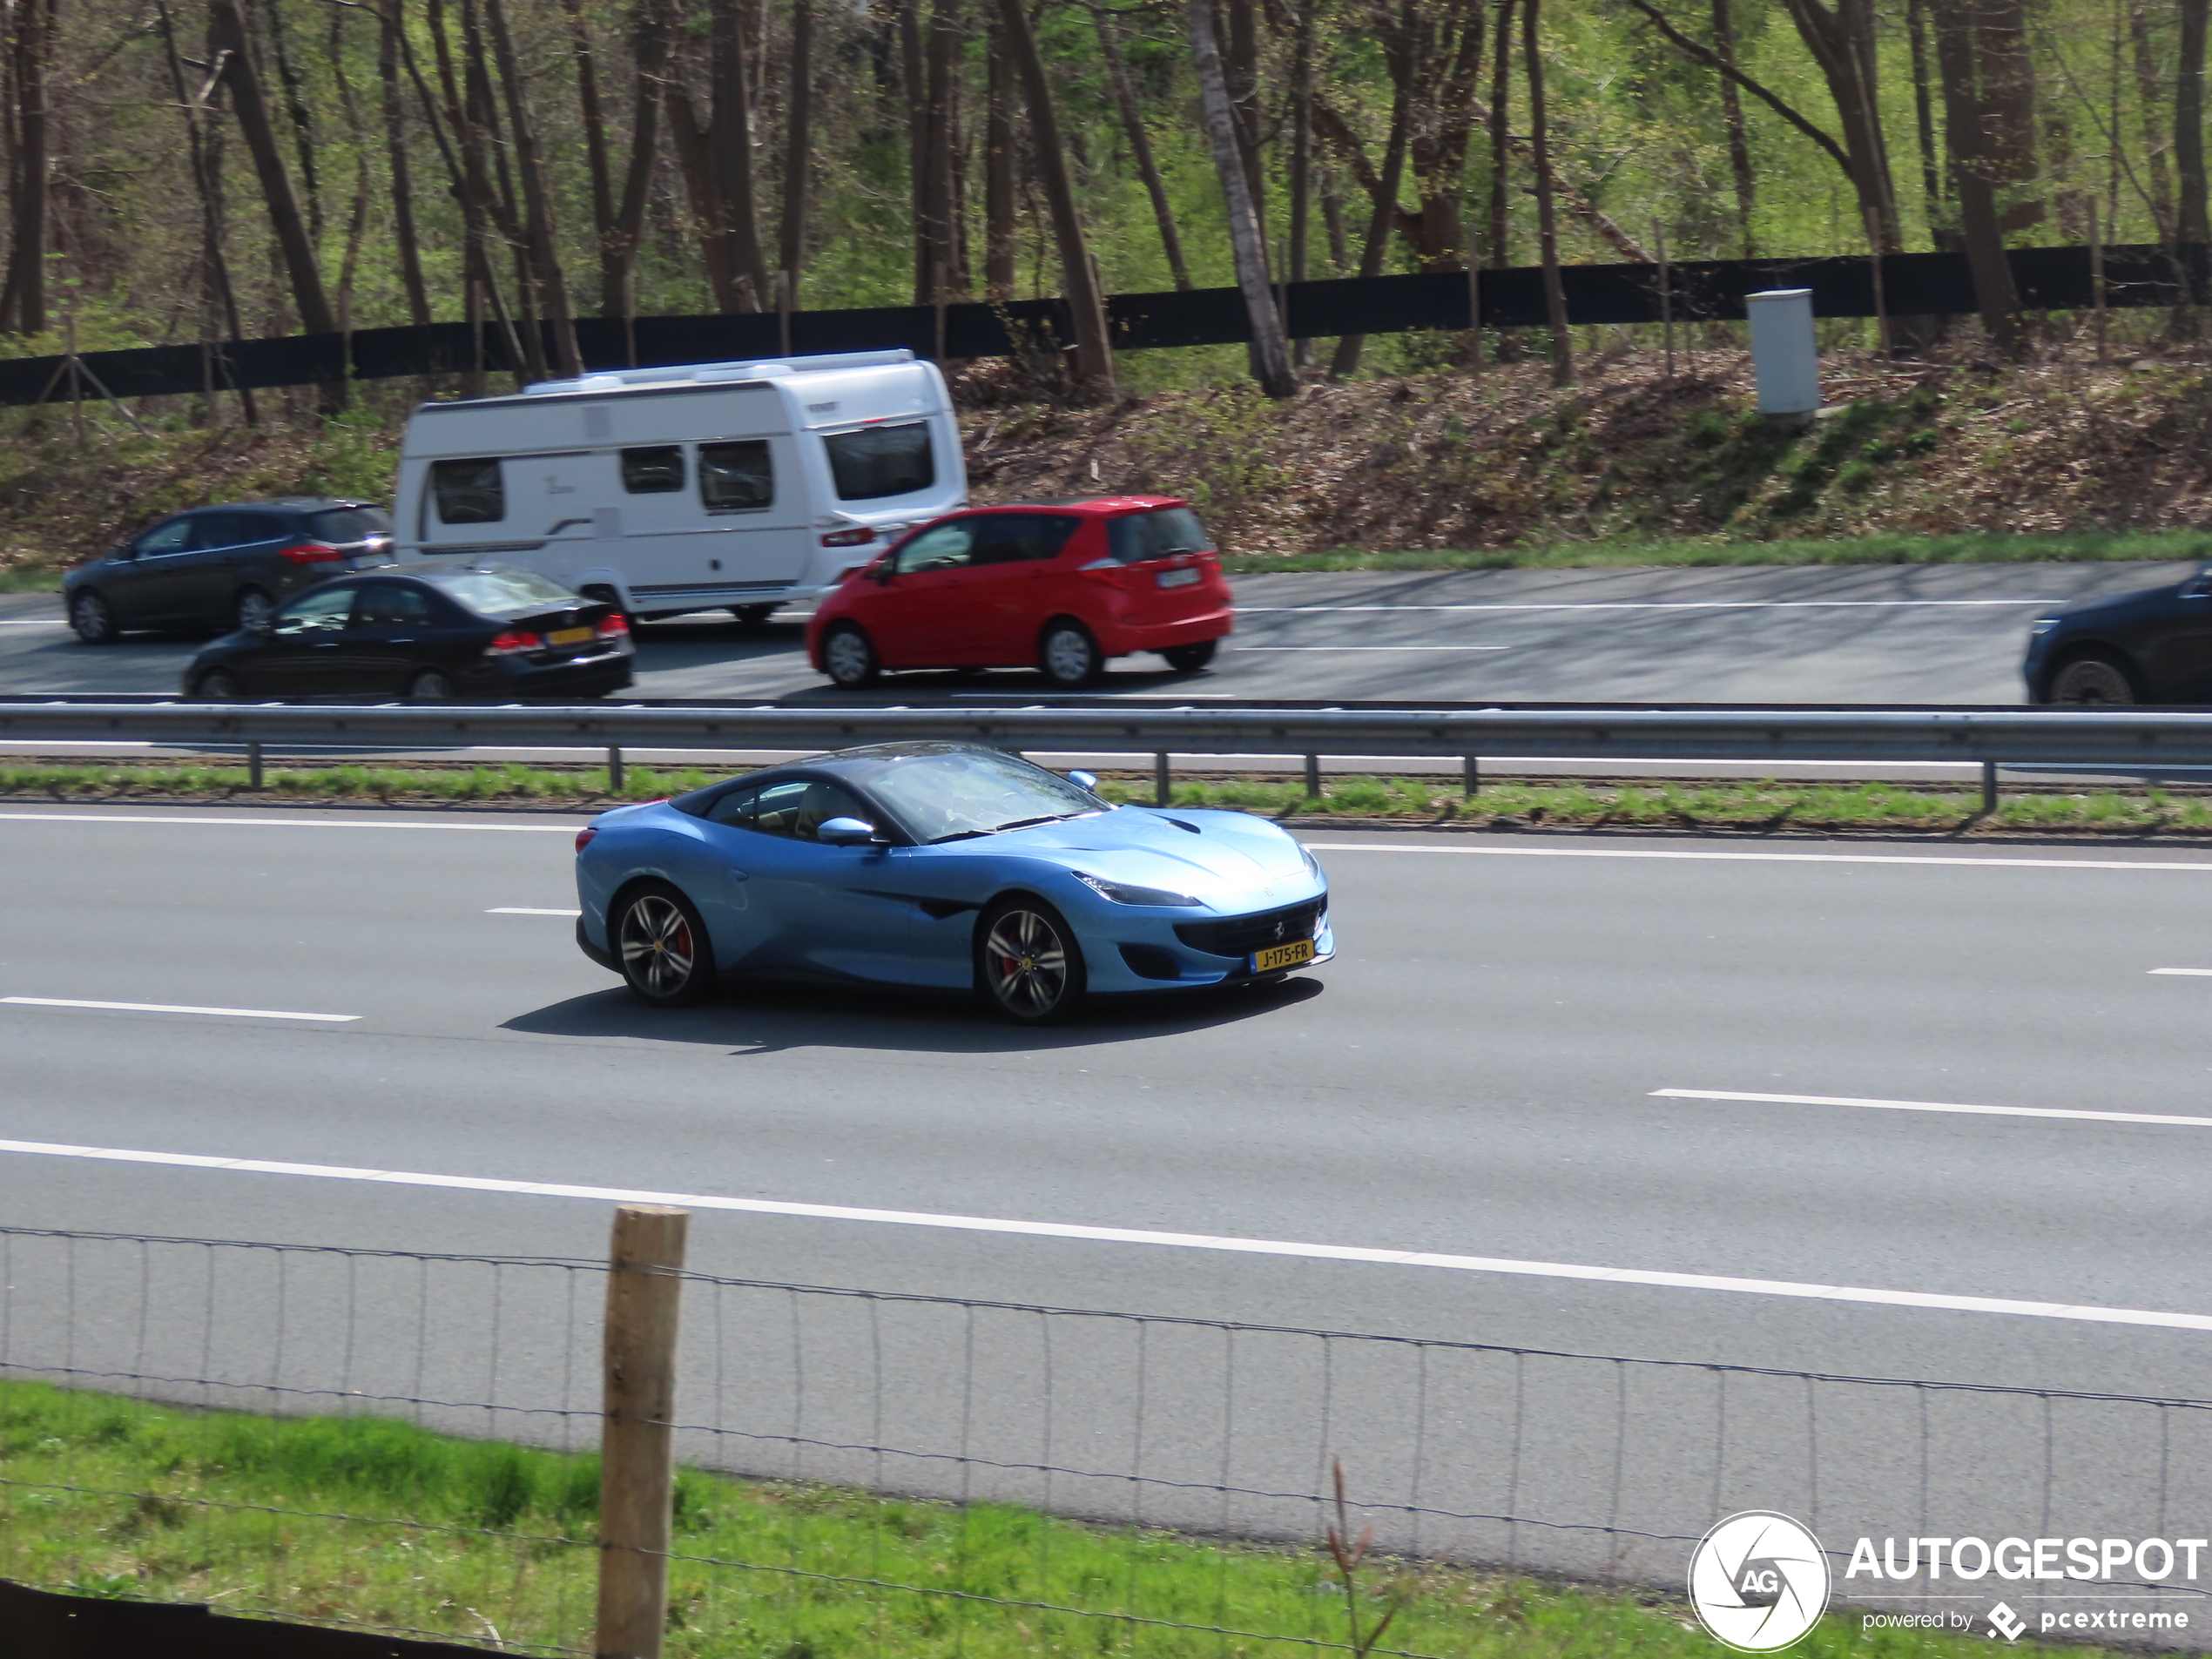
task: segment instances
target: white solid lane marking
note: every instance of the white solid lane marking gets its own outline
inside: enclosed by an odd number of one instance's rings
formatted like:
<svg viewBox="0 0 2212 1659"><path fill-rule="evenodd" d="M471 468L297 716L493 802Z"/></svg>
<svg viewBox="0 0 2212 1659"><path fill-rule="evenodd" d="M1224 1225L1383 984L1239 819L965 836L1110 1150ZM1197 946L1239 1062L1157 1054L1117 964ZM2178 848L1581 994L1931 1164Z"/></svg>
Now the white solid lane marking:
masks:
<svg viewBox="0 0 2212 1659"><path fill-rule="evenodd" d="M0 997L0 1003L54 1008L168 1014L338 1023L356 1022L361 1015L104 1001L19 996Z"/></svg>
<svg viewBox="0 0 2212 1659"><path fill-rule="evenodd" d="M471 831L574 834L583 820L570 820L565 823L395 822L368 819L297 819L239 816L234 817L158 815L127 813L55 813L0 812L0 821L145 824L216 826L304 827L351 829Z"/></svg>
<svg viewBox="0 0 2212 1659"><path fill-rule="evenodd" d="M800 1203L554 1183L540 1183L0 1139L0 1152L235 1172L293 1176L439 1189L631 1204L652 1203L695 1209L1319 1260L1330 1260L1661 1288L1697 1290L1892 1306L2212 1332L2212 1315L1490 1258Z"/></svg>
<svg viewBox="0 0 2212 1659"><path fill-rule="evenodd" d="M1654 1097L1740 1103L1822 1105L1923 1112L2087 1121L2212 1129L2212 1117L2062 1109L2049 1109L1906 1101L1863 1097L1833 1097L1803 1095L1695 1089L1666 1088L1650 1091Z"/></svg>
<svg viewBox="0 0 2212 1659"><path fill-rule="evenodd" d="M2212 977L2212 968L2162 968L2148 970L2151 975L2190 976Z"/></svg>
<svg viewBox="0 0 2212 1659"><path fill-rule="evenodd" d="M1504 651L1513 648L1504 645L1456 644L1407 644L1404 645L1318 645L1230 647L1231 652L1345 652L1365 651L1400 652L1415 651Z"/></svg>
<svg viewBox="0 0 2212 1659"><path fill-rule="evenodd" d="M2071 860L1896 854L1810 853L1635 848L1395 846L1375 843L1329 843L1305 842L1312 851L1475 855L1597 858L1925 866L1962 866L2063 869L2185 871L2212 874L2212 860L2193 862L2149 860Z"/></svg>
<svg viewBox="0 0 2212 1659"><path fill-rule="evenodd" d="M60 628L70 626L65 619L0 619L0 626L50 627Z"/></svg>
<svg viewBox="0 0 2212 1659"><path fill-rule="evenodd" d="M581 909L517 907L499 907L488 909L486 913L493 914L573 918L580 917Z"/></svg>
<svg viewBox="0 0 2212 1659"><path fill-rule="evenodd" d="M1719 610L1821 608L1903 608L2037 606L2065 603L2058 600L1986 598L1981 599L1824 600L1777 601L1622 601L1494 603L1418 604L1348 604L1289 606L1237 606L1238 614L1319 614L1359 612L1445 612Z"/></svg>

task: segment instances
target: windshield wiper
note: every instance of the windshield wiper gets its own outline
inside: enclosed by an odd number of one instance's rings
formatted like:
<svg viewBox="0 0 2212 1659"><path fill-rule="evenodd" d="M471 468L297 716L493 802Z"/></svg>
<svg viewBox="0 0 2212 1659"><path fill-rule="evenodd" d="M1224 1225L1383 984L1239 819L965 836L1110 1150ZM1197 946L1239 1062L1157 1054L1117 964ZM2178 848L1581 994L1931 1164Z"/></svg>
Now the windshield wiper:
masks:
<svg viewBox="0 0 2212 1659"><path fill-rule="evenodd" d="M933 839L929 845L938 845L965 839L980 838L1008 831L1083 816L1098 809L1082 809L1078 811L1055 814L1049 814L1008 821L988 830L977 829L964 830Z"/></svg>

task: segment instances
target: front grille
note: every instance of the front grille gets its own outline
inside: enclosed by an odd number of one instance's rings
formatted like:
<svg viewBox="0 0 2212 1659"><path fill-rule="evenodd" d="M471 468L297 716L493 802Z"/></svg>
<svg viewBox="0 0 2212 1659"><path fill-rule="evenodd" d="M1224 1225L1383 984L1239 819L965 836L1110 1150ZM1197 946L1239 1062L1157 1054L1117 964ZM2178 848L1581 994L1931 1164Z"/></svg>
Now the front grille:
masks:
<svg viewBox="0 0 2212 1659"><path fill-rule="evenodd" d="M1267 947L1315 936L1325 906L1324 900L1315 899L1296 905L1245 916L1210 921L1177 924L1175 930L1181 941L1195 950L1225 957L1242 957Z"/></svg>

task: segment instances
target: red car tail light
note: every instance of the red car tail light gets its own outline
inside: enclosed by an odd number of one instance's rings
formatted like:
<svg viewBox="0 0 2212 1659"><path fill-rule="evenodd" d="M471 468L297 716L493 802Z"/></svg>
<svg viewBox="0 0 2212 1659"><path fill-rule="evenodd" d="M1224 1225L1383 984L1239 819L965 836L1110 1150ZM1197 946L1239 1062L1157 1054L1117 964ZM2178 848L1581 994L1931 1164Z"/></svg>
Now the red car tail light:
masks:
<svg viewBox="0 0 2212 1659"><path fill-rule="evenodd" d="M876 539L876 530L871 526L860 526L827 534L820 536L820 545L826 547L840 547L864 545Z"/></svg>
<svg viewBox="0 0 2212 1659"><path fill-rule="evenodd" d="M597 626L597 637L607 639L626 637L630 631L628 623L621 613L616 612L602 619Z"/></svg>
<svg viewBox="0 0 2212 1659"><path fill-rule="evenodd" d="M578 831L575 840L575 851L580 854L598 834L599 831L595 827L587 826Z"/></svg>
<svg viewBox="0 0 2212 1659"><path fill-rule="evenodd" d="M536 633L524 631L511 630L500 633L483 649L486 656L501 656L521 653L543 649L543 639Z"/></svg>
<svg viewBox="0 0 2212 1659"><path fill-rule="evenodd" d="M302 543L280 550L280 556L296 564L306 565L343 561L346 556L336 548L320 543Z"/></svg>

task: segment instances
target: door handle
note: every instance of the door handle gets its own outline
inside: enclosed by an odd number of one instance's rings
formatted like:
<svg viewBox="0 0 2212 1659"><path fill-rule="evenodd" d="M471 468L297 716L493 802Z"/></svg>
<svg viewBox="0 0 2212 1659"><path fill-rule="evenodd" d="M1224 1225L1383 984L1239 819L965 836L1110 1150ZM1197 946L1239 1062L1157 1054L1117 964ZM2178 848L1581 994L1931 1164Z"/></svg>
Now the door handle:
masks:
<svg viewBox="0 0 2212 1659"><path fill-rule="evenodd" d="M732 867L728 871L729 877L733 881L742 881L749 880L749 872Z"/></svg>
<svg viewBox="0 0 2212 1659"><path fill-rule="evenodd" d="M413 637L395 637L389 639L387 643L391 644L411 644L415 642Z"/></svg>
<svg viewBox="0 0 2212 1659"><path fill-rule="evenodd" d="M341 642L335 641L314 641L314 649L321 650L336 649Z"/></svg>

